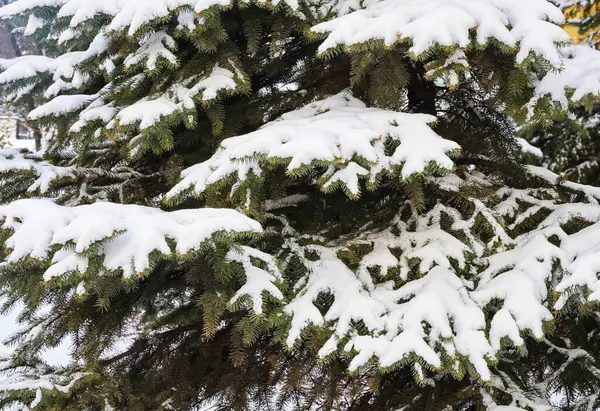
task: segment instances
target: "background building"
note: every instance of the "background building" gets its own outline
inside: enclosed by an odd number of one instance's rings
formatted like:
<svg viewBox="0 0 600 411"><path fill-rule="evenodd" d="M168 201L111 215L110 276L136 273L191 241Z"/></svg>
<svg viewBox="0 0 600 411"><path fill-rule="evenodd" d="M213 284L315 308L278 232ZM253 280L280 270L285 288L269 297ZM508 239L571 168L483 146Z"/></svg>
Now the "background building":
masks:
<svg viewBox="0 0 600 411"><path fill-rule="evenodd" d="M27 148L31 150L35 150L34 132L25 123L24 119L6 109L5 106L0 104L0 148L14 147L15 148Z"/></svg>
<svg viewBox="0 0 600 411"><path fill-rule="evenodd" d="M598 41L598 32L597 28L600 21L600 2L596 1L588 1L586 2L582 2L581 5L573 6L565 8L564 12L568 22L564 27L576 43L580 43L586 41L593 45L597 45Z"/></svg>

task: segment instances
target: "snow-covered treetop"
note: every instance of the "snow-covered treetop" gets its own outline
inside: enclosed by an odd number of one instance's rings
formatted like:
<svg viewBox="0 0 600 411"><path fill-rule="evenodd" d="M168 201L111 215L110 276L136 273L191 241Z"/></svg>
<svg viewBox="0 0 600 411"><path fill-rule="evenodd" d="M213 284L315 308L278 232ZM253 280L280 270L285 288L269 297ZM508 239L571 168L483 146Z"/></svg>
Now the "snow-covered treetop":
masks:
<svg viewBox="0 0 600 411"><path fill-rule="evenodd" d="M309 168L326 167L319 177L324 190L341 185L352 196L359 196L359 179L365 179L373 186L382 173L394 174L394 168L401 169L402 178L407 178L416 173L422 173L431 164L440 169L451 169L453 164L448 154L460 150L458 145L439 136L427 125L435 121L434 116L401 113L369 108L346 91L326 99L312 103L298 110L286 114L256 131L246 135L225 139L211 159L185 170L182 175L183 180L167 194L170 198L191 187L196 194L204 192L208 186L232 175L240 182L245 181L249 173L261 178L264 169L269 163L286 165L288 174L301 175ZM392 153L386 153L386 143L389 139L400 144Z"/></svg>

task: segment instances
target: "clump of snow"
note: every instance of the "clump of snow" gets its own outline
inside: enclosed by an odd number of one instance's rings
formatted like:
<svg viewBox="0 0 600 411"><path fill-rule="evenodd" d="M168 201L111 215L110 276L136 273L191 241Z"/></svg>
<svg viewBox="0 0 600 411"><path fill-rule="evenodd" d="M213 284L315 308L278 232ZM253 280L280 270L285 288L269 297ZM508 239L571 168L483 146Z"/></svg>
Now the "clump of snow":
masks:
<svg viewBox="0 0 600 411"><path fill-rule="evenodd" d="M43 199L24 199L0 207L0 214L4 219L1 228L13 230L13 234L5 243L12 250L7 258L7 262L16 262L25 257L48 259L51 246L72 244L74 249L65 248L54 254L51 265L45 273L45 280L73 271L85 272L87 268L86 250L95 244L103 258L103 265L108 270L122 270L125 277L145 272L150 266L150 254L157 251L165 255L173 255L166 239L172 239L176 245L175 252L185 254L197 248L218 232L235 233L262 232L260 224L232 209L195 209L166 212L150 207L99 202L75 207L65 207Z"/></svg>
<svg viewBox="0 0 600 411"><path fill-rule="evenodd" d="M66 3L69 0L19 0L8 4L0 8L0 18L6 18L13 17L20 14L23 14L32 10L39 7L59 7Z"/></svg>
<svg viewBox="0 0 600 411"><path fill-rule="evenodd" d="M521 148L522 152L532 154L538 158L542 158L543 157L543 153L541 149L532 145L526 140L522 138L516 138L517 142Z"/></svg>
<svg viewBox="0 0 600 411"><path fill-rule="evenodd" d="M566 48L561 51L564 57L562 61L563 63L560 71L550 71L536 86L533 100L529 103L530 107L534 105L536 101L545 96L549 96L552 100L558 102L565 110L568 106L569 100L567 96L567 91L572 91L573 94L570 100L578 101L590 95L596 96L600 95L600 51L587 46L582 45L580 46L573 46Z"/></svg>
<svg viewBox="0 0 600 411"><path fill-rule="evenodd" d="M490 333L494 346L498 348L501 337L510 337L516 345L522 345L523 341L515 330L530 330L536 338L541 338L543 334L543 322L551 320L553 316L544 304L548 292L545 282L552 273L552 266L554 259L561 257L561 251L542 236L534 236L513 249L496 254L488 258L489 268L481 274L481 280L477 289L471 294L473 299L483 306L495 299L503 300L503 309L496 313L492 321Z"/></svg>
<svg viewBox="0 0 600 411"><path fill-rule="evenodd" d="M242 296L250 296L253 302L253 310L256 315L261 314L263 302L262 296L263 292L267 292L277 299L282 300L283 295L278 287L273 283L281 279L281 274L278 268L274 257L258 250L249 247L243 246L238 250L231 250L226 257L228 261L236 261L243 265L246 277L246 282L236 293L230 302L234 303ZM268 264L268 269L264 270L252 264L251 258L257 258Z"/></svg>
<svg viewBox="0 0 600 411"><path fill-rule="evenodd" d="M162 58L172 64L177 64L177 58L172 52L176 47L175 40L164 31L157 31L147 36L140 41L140 47L136 51L125 58L124 63L125 67L129 67L139 65L140 63L144 63L147 70L152 71L156 69L157 62Z"/></svg>
<svg viewBox="0 0 600 411"><path fill-rule="evenodd" d="M93 18L99 14L110 15L116 15L123 6L124 0L108 0L95 2L91 2L84 0L65 0L58 13L58 17L71 17L70 23L70 27L74 27Z"/></svg>
<svg viewBox="0 0 600 411"><path fill-rule="evenodd" d="M233 90L237 89L236 76L232 71L217 66L207 75L203 74L187 79L182 83L177 83L172 86L163 94L142 99L120 110L116 116L120 125L129 125L138 124L140 130L148 129L166 117L177 113L182 113L188 110L195 110L195 101L197 96L201 96L203 101L211 100L217 97L217 93L224 90ZM238 80L244 80L238 77Z"/></svg>
<svg viewBox="0 0 600 411"><path fill-rule="evenodd" d="M371 3L364 8L314 26L312 30L319 33L328 33L327 38L318 49L322 52L338 45L350 46L374 39L382 39L386 45L391 45L399 41L409 40L413 43L410 51L416 55L420 55L434 45L468 47L470 43L469 30L476 30L478 44L485 44L491 37L511 47L520 46L516 62L522 62L532 53L538 54L557 66L561 64L562 60L557 48L557 43L570 41L569 35L557 25L564 21L564 16L559 9L546 0L531 0L524 2L517 0L385 0Z"/></svg>
<svg viewBox="0 0 600 411"><path fill-rule="evenodd" d="M199 94L200 90L204 90L202 94L202 100L210 100L215 99L219 90L234 90L237 86L234 80L234 73L229 70L222 68L217 65L215 65L210 75L204 78L194 85L194 86L189 93L193 96ZM242 77L238 75L238 78L243 81Z"/></svg>
<svg viewBox="0 0 600 411"><path fill-rule="evenodd" d="M432 162L442 168L451 169L454 165L447 153L460 149L458 145L437 135L428 125L436 120L433 116L421 114L406 114L367 107L348 92L343 92L327 99L315 102L295 111L285 114L278 120L267 124L257 131L244 135L226 139L211 159L189 168L182 173L183 180L166 195L172 197L189 188L200 194L209 186L234 173L239 180L244 180L249 172L260 175L262 162L277 159L288 161L287 171L292 172L303 166L309 166L315 161L325 162L335 167L324 183L325 188L337 182L343 183L353 195L359 195L358 179L366 178L373 182L379 174L401 165L404 178L423 171ZM398 141L400 145L390 156L386 155L384 145L387 138ZM359 165L354 162L355 155L364 159L365 164Z"/></svg>
<svg viewBox="0 0 600 411"><path fill-rule="evenodd" d="M161 97L153 99L147 99L141 100L119 111L116 117L121 125L130 125L139 123L139 128L142 130L150 127L157 123L160 119L173 113L178 109L178 105L172 101L164 97Z"/></svg>
<svg viewBox="0 0 600 411"><path fill-rule="evenodd" d="M31 111L28 116L30 119L35 120L44 117L53 117L60 116L83 109L88 104L97 98L97 95L60 95Z"/></svg>
<svg viewBox="0 0 600 411"><path fill-rule="evenodd" d="M64 167L56 166L46 162L37 160L26 155L26 153L16 149L4 149L0 151L0 172L3 173L28 171L34 173L38 177L28 189L29 193L39 191L43 193L48 191L52 182L61 179L75 177L78 173L77 167Z"/></svg>
<svg viewBox="0 0 600 411"><path fill-rule="evenodd" d="M105 100L100 98L83 110L79 115L79 120L71 126L70 131L75 132L81 131L84 126L90 122L96 121L100 121L106 124L113 120L119 110L111 103L105 104Z"/></svg>
<svg viewBox="0 0 600 411"><path fill-rule="evenodd" d="M189 7L200 13L212 6L227 6L231 5L231 0L108 0L100 2L90 2L86 0L19 0L0 9L0 18L8 18L23 14L40 7L60 7L58 17L71 17L70 26L75 27L85 22L99 14L110 16L111 20L108 26L109 30L116 31L128 29L128 35L133 35L144 25L165 17L178 8ZM284 0L295 11L298 7L298 0ZM273 0L272 4L277 5L281 0ZM249 3L249 0L243 0L244 3Z"/></svg>
<svg viewBox="0 0 600 411"><path fill-rule="evenodd" d="M37 30L41 28L45 25L45 21L42 19L32 14L29 17L28 22L24 30L23 34L27 36L34 34Z"/></svg>
<svg viewBox="0 0 600 411"><path fill-rule="evenodd" d="M33 77L41 73L44 73L52 70L52 63L54 59L44 56L28 55L10 59L0 59L0 67L3 71L0 75L0 84L6 84L10 82Z"/></svg>

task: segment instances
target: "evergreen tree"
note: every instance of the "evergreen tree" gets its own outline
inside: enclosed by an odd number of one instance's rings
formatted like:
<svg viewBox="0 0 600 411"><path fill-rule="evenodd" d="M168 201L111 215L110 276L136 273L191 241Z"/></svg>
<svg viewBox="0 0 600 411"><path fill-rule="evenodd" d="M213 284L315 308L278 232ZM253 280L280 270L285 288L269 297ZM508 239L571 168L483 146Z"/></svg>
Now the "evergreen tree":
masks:
<svg viewBox="0 0 600 411"><path fill-rule="evenodd" d="M21 26L44 53L1 61L0 86L15 104L44 99L28 118L38 126L52 128L55 136L43 156L8 149L0 151L2 238L0 286L5 312L21 305L21 331L8 338L15 350L3 359L0 405L8 409L63 410L193 410L208 404L223 410L547 410L558 392L565 411L599 408L600 377L597 302L600 298L600 188L567 181L542 166L526 165L535 149L515 135L517 128L549 127L581 107L591 106L600 93L600 52L586 47L569 47L561 11L546 0L386 0L363 3L346 0L249 2L181 0L19 0L0 9L0 16ZM71 363L65 367L50 366L43 353L67 338L73 341Z"/></svg>

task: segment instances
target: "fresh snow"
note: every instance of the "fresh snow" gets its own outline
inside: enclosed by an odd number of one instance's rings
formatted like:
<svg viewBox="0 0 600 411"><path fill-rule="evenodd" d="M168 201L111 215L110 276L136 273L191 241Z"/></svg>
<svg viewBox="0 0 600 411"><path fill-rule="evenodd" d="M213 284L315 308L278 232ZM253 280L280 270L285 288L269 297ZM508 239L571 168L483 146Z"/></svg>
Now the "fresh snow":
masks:
<svg viewBox="0 0 600 411"><path fill-rule="evenodd" d="M525 153L533 154L535 156L539 158L543 158L543 153L541 149L530 144L529 142L522 138L516 138L517 142L521 148L521 150Z"/></svg>
<svg viewBox="0 0 600 411"><path fill-rule="evenodd" d="M124 63L125 67L129 67L137 65L144 62L147 70L152 71L156 69L157 63L160 58L165 60L172 64L177 64L177 58L172 52L176 47L176 43L173 38L163 31L159 31L149 35L140 41L140 48L130 55L125 58Z"/></svg>
<svg viewBox="0 0 600 411"><path fill-rule="evenodd" d="M236 245L227 253L226 262L243 266L246 278L229 303L262 315L265 297L280 302L291 323L286 343L293 348L309 325L325 326L332 334L318 352L323 358L341 350L347 351L353 371L373 361L385 367L410 359L419 378L426 381L428 371L450 364L458 373L464 372L464 359L494 388L509 390L513 404L500 407L490 400L486 405L492 411L548 410L530 400L487 364L497 356L504 339L521 348L528 334L543 340L543 327L573 294L582 301L600 301L600 188L568 182L545 168L529 166L525 170L548 183L546 189L499 188L494 209L472 197L473 216L465 217L450 205L439 203L422 215L402 204L397 206L411 215L392 218L387 229L362 229L350 242L309 244L278 214L267 217L281 220L284 248L302 261L308 272L293 286L294 296L284 299L282 269L290 262L250 247ZM0 9L0 18L15 17L39 7L59 7L58 17L70 19L70 27L54 36L62 44L74 38L88 20L103 14L109 21L85 50L66 53L58 57L26 56L0 61L0 85L28 84L13 92L12 99L27 94L45 78L52 78L43 95L48 101L30 113L30 120L72 114L71 132L86 132L90 123L139 136L164 121L194 112L198 104L209 106L220 94L234 92L248 80L232 60L211 63L192 77L157 85L150 96L123 107L110 100L111 92L136 87L154 75L162 62L177 66L176 40L180 30L193 30L203 24L202 11L212 6L231 6L231 0L19 0ZM369 108L346 91L295 110L251 133L225 139L212 158L186 169L167 197L203 193L230 176L234 181L232 195L253 176L265 176L274 163L283 165L291 175L313 166L320 174L315 181L325 192L342 187L354 197L360 196L361 182L374 185L382 172L407 179L424 172L431 163L448 172L455 167L450 156L461 148L434 132L435 116ZM563 108L600 93L600 52L582 46L562 47L569 37L556 25L564 21L561 12L546 0L408 0L330 1L317 5L320 11L333 10L340 16L311 28L325 36L320 52L340 46L350 48L375 39L389 45L407 41L414 57L423 55L435 45L450 46L449 54L427 75L442 78L447 86L457 86L460 71L470 69L466 51L471 45L470 31L474 31L477 45L493 39L517 50L516 63L524 63L531 55L548 60L556 69L534 80L535 91L529 110L546 96ZM202 245L212 245L217 233L246 234L263 232L260 224L236 210L200 208L168 212L152 207L101 202L71 207L40 199L24 199L0 206L1 227L9 232L7 265L29 258L48 261L44 281L79 274L103 275L105 271L119 271L127 278L149 273L153 256L182 258ZM34 175L28 192L48 193L55 180L91 174L76 167L58 167L16 150L1 150L0 172ZM106 56L114 31L125 31L134 38L123 63L131 77L117 85L110 84L92 96L84 93L89 79L79 69L82 62L97 57L100 71L113 74L120 56ZM40 402L41 388L66 390L73 380L65 381L54 375L33 381L24 372L0 383L0 388L25 388L37 391L32 406ZM492 180L473 170L467 175L426 176L426 182L453 194L472 182L492 188ZM352 270L338 256L351 244L373 247ZM267 212L301 206L308 196L297 194L278 200L266 200L262 205ZM530 231L513 239L508 232L542 209L550 214ZM558 188L582 193L586 203L560 204ZM175 11L178 27L170 32L150 26ZM30 35L53 22L31 15L24 30ZM561 226L576 217L591 224L575 234L567 234ZM485 243L473 233L478 217L488 224L492 238ZM541 157L541 152L523 139L516 140L523 151ZM324 311L316 302L324 292L332 296L332 304ZM86 275L75 280L75 294L86 294ZM452 231L464 234L461 241L442 227L442 218L450 218ZM383 149L387 138L400 144L392 154ZM91 255L102 260L102 270L92 273ZM499 306L487 323L484 313L491 302ZM553 308L548 303L552 291L560 295ZM295 11L300 6L296 0L283 1ZM358 333L356 322L362 323L369 333ZM374 280L372 270L376 269L383 281ZM555 235L561 241L557 246L548 240Z"/></svg>
<svg viewBox="0 0 600 411"><path fill-rule="evenodd" d="M367 107L348 92L342 93L310 104L296 111L285 114L280 119L267 124L257 131L244 135L226 139L210 160L191 167L183 172L183 180L168 193L167 197L173 197L190 188L199 194L212 184L233 173L240 180L245 180L249 172L261 176L263 161L278 159L286 160L288 172L293 172L303 166L309 166L315 161L325 162L333 167L331 175L324 174L326 188L337 182L343 183L353 195L359 195L358 179L366 178L373 182L377 175L385 171L391 171L394 166L402 167L401 175L405 178L424 171L431 162L442 168L451 169L454 165L448 154L459 149L457 143L441 138L428 126L437 119L430 115L400 113ZM387 137L401 143L391 156L385 155L384 144ZM364 168L353 161L356 155L364 160Z"/></svg>
<svg viewBox="0 0 600 411"><path fill-rule="evenodd" d="M45 193L49 190L52 183L56 180L65 178L74 177L78 174L78 170L75 166L67 167L56 166L44 161L41 161L23 151L16 149L4 149L0 151L0 172L5 173L26 171L34 173L36 177L34 182L28 188L28 192L36 192Z"/></svg>
<svg viewBox="0 0 600 411"><path fill-rule="evenodd" d="M374 39L382 39L386 45L391 45L399 41L410 40L412 44L410 51L416 55L422 54L433 45L467 47L470 43L469 31L476 29L478 44L485 44L489 39L494 38L511 47L520 46L516 62L522 62L532 53L538 54L559 67L562 60L557 48L557 43L571 41L566 32L556 25L564 21L564 16L559 9L546 0L529 0L525 2L518 0L384 0L371 3L365 8L317 25L311 29L319 33L328 33L327 38L318 49L322 52L338 45L352 46Z"/></svg>
<svg viewBox="0 0 600 411"><path fill-rule="evenodd" d="M164 97L160 97L155 99L149 99L141 100L119 111L116 117L118 120L120 125L131 125L139 123L139 128L142 130L150 127L157 123L162 118L172 114L178 109L178 105L169 99Z"/></svg>
<svg viewBox="0 0 600 411"><path fill-rule="evenodd" d="M28 22L24 30L23 34L27 36L34 34L37 30L41 28L45 25L45 21L42 19L32 14L32 15L29 16Z"/></svg>
<svg viewBox="0 0 600 411"><path fill-rule="evenodd" d="M44 259L50 258L48 251L51 246L73 244L74 250L67 247L54 254L52 264L45 274L46 280L74 271L84 272L87 268L87 259L84 252L94 244L99 244L104 266L108 270L122 270L125 277L143 273L150 267L150 253L157 251L164 255L185 254L199 247L204 242L209 241L216 232L237 233L257 233L262 231L260 224L232 209L195 209L167 212L151 207L98 202L93 204L74 207L65 207L43 199L24 199L0 207L0 215L5 219L1 227L15 231L5 244L12 250L7 258L7 262L16 262L25 257ZM173 240L177 246L174 251L168 246L167 239Z"/></svg>
<svg viewBox="0 0 600 411"><path fill-rule="evenodd" d="M548 96L554 101L559 103L564 110L568 107L569 99L566 94L569 89L572 93L571 100L576 101L582 100L585 96L596 96L600 95L600 51L596 50L584 45L572 46L561 50L563 57L561 71L550 71L536 86L535 91L535 95L530 105L535 104L540 97Z"/></svg>
<svg viewBox="0 0 600 411"><path fill-rule="evenodd" d="M231 5L231 0L107 0L99 2L91 2L87 0L19 0L0 9L0 18L11 18L40 7L60 7L58 17L71 17L70 26L75 27L93 18L99 14L109 15L112 19L108 27L110 31L118 31L127 29L128 35L134 35L141 27L154 21L168 16L172 11L185 7L192 8L195 12L200 13L212 6L227 6ZM284 0L294 11L299 6L297 0ZM271 4L276 5L282 0L273 0ZM251 0L242 0L247 4Z"/></svg>
<svg viewBox="0 0 600 411"><path fill-rule="evenodd" d="M270 255L249 247L243 246L238 250L231 250L227 255L226 259L229 261L235 261L243 265L247 279L245 284L238 290L230 302L235 303L241 296L250 296L253 302L253 310L256 315L261 314L263 302L262 296L263 292L267 292L277 299L283 300L283 295L279 288L273 283L281 279L281 274L278 269L274 258ZM268 269L264 270L256 266L252 263L251 258L257 258L268 264Z"/></svg>
<svg viewBox="0 0 600 411"><path fill-rule="evenodd" d="M195 102L198 96L201 96L203 103L216 98L218 92L226 90L231 91L236 89L237 84L234 78L236 77L232 71L222 68L216 65L208 75L202 74L188 79L182 83L177 83L171 86L164 94L142 99L120 110L116 116L119 124L124 126L137 124L140 130L150 128L166 117L179 113L183 113L187 110L195 110ZM116 124L109 123L109 128Z"/></svg>
<svg viewBox="0 0 600 411"><path fill-rule="evenodd" d="M234 74L232 71L222 68L217 65L216 64L212 71L209 75L198 82L189 92L192 97L198 94L200 90L204 90L202 93L202 100L207 101L216 98L218 92L222 90L235 90L237 86L234 80ZM244 79L238 74L237 76L240 81Z"/></svg>
<svg viewBox="0 0 600 411"><path fill-rule="evenodd" d="M30 119L35 120L44 117L56 117L80 110L99 96L96 95L61 95L38 107L30 112L28 116Z"/></svg>
<svg viewBox="0 0 600 411"><path fill-rule="evenodd" d="M54 59L50 58L50 57L31 55L10 59L0 59L0 67L3 71L0 75L0 84L6 84L10 82L24 79L38 75L52 70Z"/></svg>

